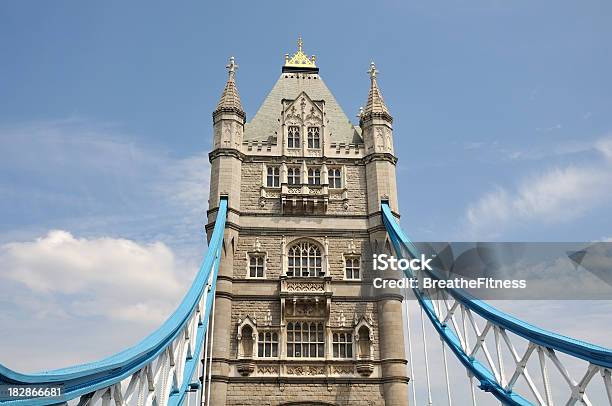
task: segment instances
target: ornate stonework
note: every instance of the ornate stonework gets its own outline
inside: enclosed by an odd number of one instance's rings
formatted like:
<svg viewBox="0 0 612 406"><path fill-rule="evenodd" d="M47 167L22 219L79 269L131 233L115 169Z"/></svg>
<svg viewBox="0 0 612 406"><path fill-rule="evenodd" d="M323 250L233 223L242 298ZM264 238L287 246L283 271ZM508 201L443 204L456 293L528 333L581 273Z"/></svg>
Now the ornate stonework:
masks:
<svg viewBox="0 0 612 406"><path fill-rule="evenodd" d="M286 373L289 375L305 375L309 376L320 375L325 375L325 366L312 366L299 365L295 366L286 366Z"/></svg>
<svg viewBox="0 0 612 406"><path fill-rule="evenodd" d="M213 225L221 191L228 197L229 213L216 293L211 405L249 405L322 404L341 406L407 406L407 381L403 347L392 343L403 342L403 330L387 320L402 317L400 295L384 295L372 288L371 280L378 275L371 270L372 252L387 241L380 215L380 196L387 196L393 209L397 211L395 186L392 121L377 85L375 68L370 70L370 93L358 125L350 122L319 75L314 60L303 53L301 38L297 52L286 59L281 76L257 113L247 125L237 91L234 60L230 61L228 82L220 103L213 116L213 149L211 159L210 203L207 230ZM347 278L348 258L361 263L358 278Z"/></svg>

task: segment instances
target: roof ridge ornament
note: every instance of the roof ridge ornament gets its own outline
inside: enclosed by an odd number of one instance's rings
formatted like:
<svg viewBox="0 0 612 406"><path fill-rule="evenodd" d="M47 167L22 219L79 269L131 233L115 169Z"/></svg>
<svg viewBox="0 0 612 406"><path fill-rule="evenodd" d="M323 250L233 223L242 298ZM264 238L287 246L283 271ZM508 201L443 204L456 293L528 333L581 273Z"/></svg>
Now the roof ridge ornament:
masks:
<svg viewBox="0 0 612 406"><path fill-rule="evenodd" d="M309 56L303 52L303 40L300 34L297 41L297 51L291 56L287 53L285 56L285 63L283 67L283 72L288 71L310 71L317 72L318 70L315 63L316 59L315 55Z"/></svg>
<svg viewBox="0 0 612 406"><path fill-rule="evenodd" d="M379 72L376 68L374 61L371 61L370 67L368 71L367 72L370 76L371 80L375 80L377 75Z"/></svg>
<svg viewBox="0 0 612 406"><path fill-rule="evenodd" d="M235 58L236 57L232 56L229 59L229 64L225 66L228 70L229 79L234 81L236 71L239 67L239 65L235 63Z"/></svg>

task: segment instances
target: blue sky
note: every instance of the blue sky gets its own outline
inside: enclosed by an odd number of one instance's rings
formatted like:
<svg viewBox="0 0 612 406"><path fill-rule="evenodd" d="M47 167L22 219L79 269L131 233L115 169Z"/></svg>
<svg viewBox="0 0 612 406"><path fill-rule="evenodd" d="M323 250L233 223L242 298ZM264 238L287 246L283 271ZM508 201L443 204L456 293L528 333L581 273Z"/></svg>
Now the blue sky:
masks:
<svg viewBox="0 0 612 406"><path fill-rule="evenodd" d="M202 251L202 224L206 207L208 167L206 154L211 142L211 114L225 83L227 58L234 54L240 67L237 81L249 120L279 75L284 53L294 51L298 32L304 39L305 52L316 55L322 76L350 118L367 99L369 62L374 59L380 72L379 84L394 118L402 224L414 240L503 240L574 241L612 238L612 3L605 1L496 1L446 2L442 1L320 2L137 2L2 1L0 5L0 236L4 303L0 302L0 320L17 323L19 336L36 345L63 331L82 331L82 324L102 320L126 331L122 339L95 329L98 346L77 351L58 339L58 359L11 358L9 365L35 369L92 358L112 352L133 341L163 318L164 310L137 329L128 327L151 308L170 310L189 282ZM100 281L94 273L114 264L90 264L87 273L77 266L80 254L104 251L121 252L135 275L157 265L157 275L176 279L176 294L161 304L141 297L134 304L134 319L121 319L110 305L115 299L96 291L100 283L112 290L113 280ZM23 280L24 269L44 281L43 275L69 279L63 268L85 277L82 287L35 286ZM18 354L24 343L6 338L3 344ZM64 247L64 257L45 257L53 246ZM49 334L31 338L36 328ZM44 264L29 261L36 254ZM43 265L53 263L53 272Z"/></svg>
<svg viewBox="0 0 612 406"><path fill-rule="evenodd" d="M412 188L401 188L401 208L414 239L487 239L583 240L606 238L612 225L609 207L598 198L573 210L579 198L566 199L568 206L554 209L566 212L568 221L548 221L538 212L500 226L493 215L494 226L472 227L464 221L470 207L478 206L480 199L503 190L509 203L535 175L544 176L554 170L593 164L602 158L593 145L610 134L612 50L610 21L612 6L609 2L584 2L472 1L468 5L449 2L316 3L284 5L277 3L221 3L185 2L175 5L147 2L101 2L89 5L78 2L7 2L0 5L0 49L4 58L0 68L0 85L5 95L0 103L0 125L10 127L78 119L85 128L106 128L104 139L115 138L178 160L207 150L210 144L210 115L224 83L226 57L235 55L240 65L238 84L248 118L252 116L278 76L284 53L294 50L298 31L304 38L306 51L317 55L322 75L349 116L353 117L367 96L367 67L371 58L378 64L383 94L395 118L395 143L400 154L399 182L411 181ZM43 210L37 218L13 210L25 204L17 197L8 202L10 215L0 221L10 230L54 215ZM10 172L1 179L5 188L17 188L33 179L22 173L17 177ZM101 194L114 192L114 185L96 185ZM115 204L95 203L113 212ZM83 214L89 215L91 207L83 207Z"/></svg>

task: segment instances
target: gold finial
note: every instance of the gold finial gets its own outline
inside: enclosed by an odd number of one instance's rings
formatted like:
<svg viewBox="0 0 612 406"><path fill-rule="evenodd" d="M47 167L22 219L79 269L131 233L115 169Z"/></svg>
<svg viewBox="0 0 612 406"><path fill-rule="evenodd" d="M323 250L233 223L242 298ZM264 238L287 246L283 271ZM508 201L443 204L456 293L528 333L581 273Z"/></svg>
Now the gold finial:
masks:
<svg viewBox="0 0 612 406"><path fill-rule="evenodd" d="M296 53L289 57L289 53L285 55L285 67L303 67L316 68L315 61L315 56L309 57L304 53L303 48L303 41L301 35L298 38L297 44L298 48Z"/></svg>
<svg viewBox="0 0 612 406"><path fill-rule="evenodd" d="M376 78L378 72L379 74L379 72L376 68L375 63L372 61L370 65L370 68L367 73L369 73L371 80L377 79Z"/></svg>
<svg viewBox="0 0 612 406"><path fill-rule="evenodd" d="M235 63L235 59L232 55L229 59L229 64L225 67L228 69L228 73L231 79L232 78L236 75L235 74L236 70L238 69L238 65Z"/></svg>

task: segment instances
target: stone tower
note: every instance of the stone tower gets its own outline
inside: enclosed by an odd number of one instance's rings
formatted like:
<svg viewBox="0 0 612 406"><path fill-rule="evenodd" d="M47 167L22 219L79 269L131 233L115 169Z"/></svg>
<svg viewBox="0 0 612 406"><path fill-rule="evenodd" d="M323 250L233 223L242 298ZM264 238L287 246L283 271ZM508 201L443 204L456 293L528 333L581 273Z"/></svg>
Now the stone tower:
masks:
<svg viewBox="0 0 612 406"><path fill-rule="evenodd" d="M247 123L236 85L236 63L230 58L228 81L213 116L214 138L211 162L210 194L207 231L212 230L220 196L227 196L229 209L216 295L211 398L211 405L371 405L402 406L408 404L406 363L403 344L401 297L398 292L374 289L372 279L381 276L372 270L372 254L389 248L388 239L380 216L380 200L389 200L392 210L397 211L392 119L378 87L374 63L370 68L370 88L366 107L359 114L359 127L352 124L320 77L314 58L305 55L299 38L297 53L286 56L280 77L251 121Z"/></svg>

